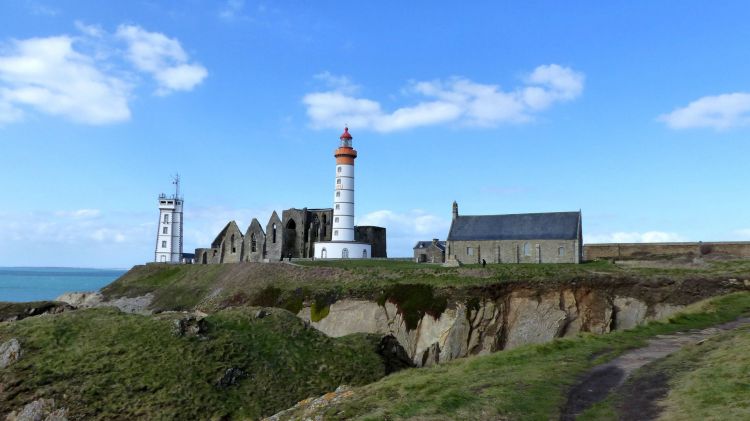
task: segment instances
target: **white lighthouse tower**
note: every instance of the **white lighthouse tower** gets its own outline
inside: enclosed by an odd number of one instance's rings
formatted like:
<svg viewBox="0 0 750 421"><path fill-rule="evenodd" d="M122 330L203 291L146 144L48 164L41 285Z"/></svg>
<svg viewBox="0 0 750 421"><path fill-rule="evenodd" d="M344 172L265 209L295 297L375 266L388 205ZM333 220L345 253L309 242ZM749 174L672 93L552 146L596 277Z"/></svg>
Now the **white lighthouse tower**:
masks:
<svg viewBox="0 0 750 421"><path fill-rule="evenodd" d="M340 259L371 258L371 244L355 242L354 227L354 161L358 154L352 147L352 137L346 127L340 138L340 145L334 154L336 161L336 177L332 230L332 241L326 242L315 242L314 247L314 257L324 259Z"/></svg>
<svg viewBox="0 0 750 421"><path fill-rule="evenodd" d="M183 250L183 207L184 199L180 197L179 186L180 180L179 175L176 175L173 181L175 188L175 194L170 197L163 193L159 195L158 200L160 213L157 234L155 254L155 262L168 263L180 263L182 258Z"/></svg>

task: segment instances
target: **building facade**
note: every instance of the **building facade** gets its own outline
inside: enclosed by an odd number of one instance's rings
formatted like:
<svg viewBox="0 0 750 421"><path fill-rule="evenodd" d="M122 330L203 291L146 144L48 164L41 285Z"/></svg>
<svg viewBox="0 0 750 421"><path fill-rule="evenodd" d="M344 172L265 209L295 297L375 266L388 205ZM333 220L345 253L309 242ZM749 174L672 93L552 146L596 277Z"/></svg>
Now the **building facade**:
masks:
<svg viewBox="0 0 750 421"><path fill-rule="evenodd" d="M581 212L561 212L496 215L482 215L460 216L458 212L458 205L454 201L452 223L446 243L446 260L464 263L480 263L484 260L488 263L580 263L582 259L582 223Z"/></svg>
<svg viewBox="0 0 750 421"><path fill-rule="evenodd" d="M169 196L163 193L158 196L159 220L157 227L157 232L155 250L155 262L164 263L181 263L183 252L183 210L184 200L179 194L179 175L174 178L173 184L175 184L175 195Z"/></svg>
<svg viewBox="0 0 750 421"><path fill-rule="evenodd" d="M437 239L432 239L432 241L419 241L413 249L414 255L414 261L418 263L445 263L445 249L446 245L445 241L440 241Z"/></svg>

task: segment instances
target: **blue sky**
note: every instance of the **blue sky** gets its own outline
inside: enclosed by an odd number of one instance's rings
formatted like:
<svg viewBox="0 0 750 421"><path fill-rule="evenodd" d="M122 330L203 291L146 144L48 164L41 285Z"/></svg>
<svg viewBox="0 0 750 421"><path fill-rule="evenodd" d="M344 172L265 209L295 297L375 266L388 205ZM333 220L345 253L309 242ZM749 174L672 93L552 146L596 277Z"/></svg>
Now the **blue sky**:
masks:
<svg viewBox="0 0 750 421"><path fill-rule="evenodd" d="M171 191L170 176L180 171L186 203L186 251L207 245L231 218L245 228L254 216L265 224L273 209L331 206L334 168L332 153L344 124L348 123L357 149L357 223L387 226L390 256L407 256L416 240L447 237L452 200L458 201L462 215L583 210L585 242L750 240L747 187L748 127L750 120L750 62L747 58L749 4L739 1L721 3L679 1L585 2L373 2L139 1L115 2L0 0L0 265L125 267L153 259L157 217L156 196Z"/></svg>

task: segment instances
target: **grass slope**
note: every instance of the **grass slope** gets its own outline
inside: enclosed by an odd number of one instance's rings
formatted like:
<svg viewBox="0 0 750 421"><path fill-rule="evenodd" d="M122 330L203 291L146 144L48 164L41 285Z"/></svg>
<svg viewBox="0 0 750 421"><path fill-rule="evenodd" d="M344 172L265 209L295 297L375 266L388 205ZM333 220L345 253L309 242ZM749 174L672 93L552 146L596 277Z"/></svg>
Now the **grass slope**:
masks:
<svg viewBox="0 0 750 421"><path fill-rule="evenodd" d="M353 397L325 410L325 419L336 420L449 420L460 419L483 420L510 419L537 420L558 419L561 407L565 404L567 391L585 371L598 364L614 358L626 350L645 345L645 340L656 335L709 326L734 319L750 311L750 293L744 292L720 297L692 308L692 312L681 314L663 322L654 322L636 329L597 336L586 334L572 339L558 339L548 344L523 347L486 356L461 359L431 368L406 370L387 377L375 383L355 389ZM708 412L716 418L722 409L715 407Z"/></svg>
<svg viewBox="0 0 750 421"><path fill-rule="evenodd" d="M225 417L253 419L286 408L306 397L323 393L345 383L366 384L384 376L384 365L375 351L379 338L366 335L353 335L338 339L330 338L306 326L292 314L278 309L268 310L271 314L262 318L255 318L256 308L236 308L222 311L206 318L207 332L204 338L196 336L176 336L171 333L176 314L145 316L126 314L110 309L82 310L26 319L19 322L0 324L0 343L13 337L20 340L24 354L21 360L0 372L0 414L5 414L39 397L54 398L77 419L208 419ZM248 374L234 385L223 388L216 385L228 368L239 368Z"/></svg>
<svg viewBox="0 0 750 421"><path fill-rule="evenodd" d="M469 265L458 268L447 268L436 265L418 264L408 261L380 260L302 262L298 265L249 263L214 265L183 265L179 266L152 264L136 267L102 290L107 298L132 297L152 293L156 296L151 307L156 310L182 310L196 308L211 311L231 305L246 304L283 307L293 311L301 307L302 301L324 296L330 301L331 297L351 296L376 300L383 290L398 284L423 284L455 294L458 290L477 289L506 284L510 282L533 283L537 286L573 281L600 285L609 282L631 283L649 282L669 284L699 280L708 283L694 290L698 291L717 285L716 280L747 279L750 272L750 261L714 261L701 266L677 265L658 268L619 266L605 261L580 264L493 264L483 268L479 265ZM709 292L705 296L717 294Z"/></svg>

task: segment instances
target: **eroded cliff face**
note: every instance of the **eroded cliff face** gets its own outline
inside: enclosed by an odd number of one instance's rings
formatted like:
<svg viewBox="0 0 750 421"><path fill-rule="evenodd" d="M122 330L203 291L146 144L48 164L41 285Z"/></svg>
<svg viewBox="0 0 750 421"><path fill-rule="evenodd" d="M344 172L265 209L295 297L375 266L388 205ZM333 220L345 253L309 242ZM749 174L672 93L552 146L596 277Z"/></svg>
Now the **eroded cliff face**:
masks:
<svg viewBox="0 0 750 421"><path fill-rule="evenodd" d="M495 298L472 299L448 302L444 311L439 315L423 314L415 326L408 326L404 312L397 302L386 300L381 304L370 300L344 299L331 304L325 317L315 322L311 320L311 308L303 308L297 315L330 336L338 337L357 332L391 334L397 339L417 366L427 366L470 355L480 355L530 344L544 343L556 338L576 335L580 332L605 333L619 329L628 329L654 319L666 317L683 308L684 304L650 303L643 299L590 288L565 288L547 291L519 287Z"/></svg>

